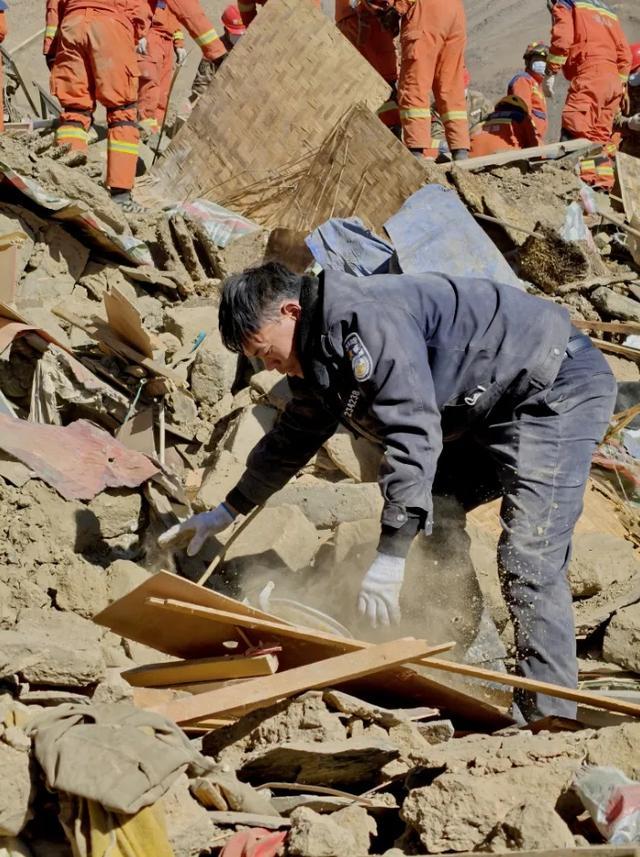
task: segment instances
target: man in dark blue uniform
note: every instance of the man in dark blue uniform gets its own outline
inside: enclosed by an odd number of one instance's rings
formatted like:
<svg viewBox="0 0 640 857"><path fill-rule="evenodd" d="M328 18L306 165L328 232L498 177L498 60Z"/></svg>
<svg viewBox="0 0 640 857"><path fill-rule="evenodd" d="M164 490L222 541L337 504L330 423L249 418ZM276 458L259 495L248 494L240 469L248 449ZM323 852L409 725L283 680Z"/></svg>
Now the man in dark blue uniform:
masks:
<svg viewBox="0 0 640 857"><path fill-rule="evenodd" d="M357 277L326 270L319 278L297 275L272 262L226 280L218 317L224 344L289 376L293 398L276 426L253 449L243 476L221 505L173 527L159 539L162 546L189 543L188 554L196 554L206 539L265 501L306 464L340 423L380 444L384 451L377 480L384 500L377 557L362 581L358 606L374 625L395 624L400 618L400 596L407 552L418 531L431 532L434 494L456 497L467 510L500 496L502 533L498 546L499 572L515 631L518 671L526 677L576 687L577 670L571 596L566 574L573 530L581 511L593 450L607 429L617 387L606 362L587 337L572 329L567 310L506 285L483 279L448 278L435 273ZM527 721L551 714L575 717L575 706L568 701L517 691L516 700Z"/></svg>

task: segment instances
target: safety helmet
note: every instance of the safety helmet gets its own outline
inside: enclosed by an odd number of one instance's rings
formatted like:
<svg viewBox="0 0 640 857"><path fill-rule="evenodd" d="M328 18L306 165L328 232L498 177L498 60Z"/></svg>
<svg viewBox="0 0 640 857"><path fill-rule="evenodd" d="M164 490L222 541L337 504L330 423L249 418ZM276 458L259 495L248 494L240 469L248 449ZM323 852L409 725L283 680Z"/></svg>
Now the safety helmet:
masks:
<svg viewBox="0 0 640 857"><path fill-rule="evenodd" d="M635 43L630 45L632 61L631 59L631 72L637 71L640 67L640 43Z"/></svg>
<svg viewBox="0 0 640 857"><path fill-rule="evenodd" d="M246 30L244 25L238 8L234 5L228 5L224 10L221 17L221 21L226 31L230 34L240 36L245 34Z"/></svg>
<svg viewBox="0 0 640 857"><path fill-rule="evenodd" d="M544 42L534 41L528 45L524 53L523 58L526 62L536 57L546 60L549 53L549 47Z"/></svg>

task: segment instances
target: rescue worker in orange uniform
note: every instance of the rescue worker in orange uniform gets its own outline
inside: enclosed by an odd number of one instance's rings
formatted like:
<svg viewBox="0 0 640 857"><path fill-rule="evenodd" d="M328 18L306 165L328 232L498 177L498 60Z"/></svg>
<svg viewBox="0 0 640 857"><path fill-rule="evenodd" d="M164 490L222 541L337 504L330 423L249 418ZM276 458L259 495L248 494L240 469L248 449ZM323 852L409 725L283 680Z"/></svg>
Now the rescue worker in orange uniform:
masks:
<svg viewBox="0 0 640 857"><path fill-rule="evenodd" d="M546 74L543 84L547 97L553 97L555 75L562 70L570 85L562 114L562 139L584 138L605 145L610 142L614 119L620 107L631 64L630 49L617 15L601 0L548 0L553 20L550 51L547 59Z"/></svg>
<svg viewBox="0 0 640 857"><path fill-rule="evenodd" d="M257 4L264 6L267 0L244 0L244 2L239 2L238 7L245 27L249 26L256 16L257 12ZM310 0L316 7L320 8L320 0ZM300 2L309 2L309 0L300 0Z"/></svg>
<svg viewBox="0 0 640 857"><path fill-rule="evenodd" d="M221 22L223 26L223 33L221 40L228 54L246 32L239 10L235 5L230 5L225 8L221 17ZM218 65L212 63L203 58L199 65L193 83L189 99L193 104L201 94L205 91L215 74Z"/></svg>
<svg viewBox="0 0 640 857"><path fill-rule="evenodd" d="M377 115L386 126L395 131L399 130L400 120L397 97L398 64L393 32L385 26L376 9L367 4L366 0L335 0L335 19L337 27L342 33L390 86L390 94L388 99L377 111Z"/></svg>
<svg viewBox="0 0 640 857"><path fill-rule="evenodd" d="M444 125L447 142L454 161L468 157L470 142L464 79L464 51L466 43L466 21L462 0L375 0L376 5L392 8L400 16L400 46L401 52L398 99L404 144L418 157L436 158L439 150L431 148L430 98L432 91L437 110Z"/></svg>
<svg viewBox="0 0 640 857"><path fill-rule="evenodd" d="M498 151L510 149L534 147L543 144L548 124L546 99L542 89L549 47L540 42L533 42L526 48L523 58L525 62L525 69L517 73L508 84L507 95L498 102L493 112L485 119L478 133L473 135L471 141L471 156L475 157L493 154Z"/></svg>
<svg viewBox="0 0 640 857"><path fill-rule="evenodd" d="M73 149L86 150L88 143L87 136L97 101L106 107L108 127L106 184L115 201L126 207L132 205L130 191L134 184L138 154L139 132L137 124L138 70L135 48L137 40L144 36L147 23L144 5L138 0L47 0L45 37L43 51L51 68L51 90L63 107L56 135L57 144L69 144Z"/></svg>
<svg viewBox="0 0 640 857"><path fill-rule="evenodd" d="M470 134L473 141L473 134L479 132L481 124L493 111L495 105L478 90L468 89L472 79L466 66L464 71L465 93ZM450 152L446 141L445 128L433 103L431 109L431 148L439 151L438 161L450 161Z"/></svg>
<svg viewBox="0 0 640 857"><path fill-rule="evenodd" d="M151 134L159 132L167 108L175 59L179 65L186 59L186 51L184 47L184 36L177 19L169 9L165 0L157 0L147 38L138 43L140 82L139 80L138 113L139 123L143 131ZM140 50L142 44L144 52Z"/></svg>
<svg viewBox="0 0 640 857"><path fill-rule="evenodd" d="M4 131L4 74L1 54L0 57L0 132ZM5 0L0 0L0 43L3 42L7 34L7 26L6 13L8 6Z"/></svg>
<svg viewBox="0 0 640 857"><path fill-rule="evenodd" d="M640 158L640 42L630 45L632 58L628 83L628 99L624 110L617 115L614 126L616 131L620 134L621 140L618 151Z"/></svg>

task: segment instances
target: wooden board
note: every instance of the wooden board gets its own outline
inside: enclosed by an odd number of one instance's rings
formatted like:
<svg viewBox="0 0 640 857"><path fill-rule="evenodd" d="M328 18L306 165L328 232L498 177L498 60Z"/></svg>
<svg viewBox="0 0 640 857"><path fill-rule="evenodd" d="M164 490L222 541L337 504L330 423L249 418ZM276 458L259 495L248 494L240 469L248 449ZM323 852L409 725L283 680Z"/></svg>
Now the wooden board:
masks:
<svg viewBox="0 0 640 857"><path fill-rule="evenodd" d="M294 164L284 170L290 177L284 190L281 177L266 176L262 182L256 182L247 190L222 198L221 202L266 227L287 229L290 234L306 234L328 219L357 216L374 232L383 233L384 223L403 205L407 198L425 184L427 177L424 169L402 144L364 104L359 104L347 113L324 141L319 150L303 169L296 170Z"/></svg>
<svg viewBox="0 0 640 857"><path fill-rule="evenodd" d="M172 686L202 682L271 675L278 670L278 658L273 655L262 655L254 657L228 656L194 659L177 662L161 662L142 666L125 671L121 675L134 687L153 687Z"/></svg>
<svg viewBox="0 0 640 857"><path fill-rule="evenodd" d="M148 598L171 599L260 619L280 625L285 624L275 617L167 572L159 572L95 616L94 621L109 628L119 635L181 658L205 657L224 654L224 641L234 641L244 646L245 638L233 626L216 623L201 617L176 615L168 622L166 612L148 604ZM405 667L395 667L373 676L349 683L341 689L387 705L393 700L393 706L426 705L440 709L444 716L454 717L458 721L472 722L476 727L498 728L512 722L502 710L461 690ZM280 669L285 670L359 648L354 641L319 634L309 628L304 639L296 640L289 637L279 639L275 633L269 634L269 640L284 645L279 657ZM264 634L250 633L252 643L257 643Z"/></svg>
<svg viewBox="0 0 640 857"><path fill-rule="evenodd" d="M640 362L640 349L616 344L597 339L592 339L593 344L598 348L603 351L624 357L628 359Z"/></svg>
<svg viewBox="0 0 640 857"><path fill-rule="evenodd" d="M617 178L620 188L626 216L629 221L635 216L640 216L640 159L630 155L618 152L616 155L616 170Z"/></svg>
<svg viewBox="0 0 640 857"><path fill-rule="evenodd" d="M306 691L338 684L398 665L408 660L425 657L440 647L430 647L425 640L402 638L333 657L266 677L255 678L239 686L221 688L183 700L178 700L161 705L155 710L178 723L186 723L212 717L224 716L236 711L265 706Z"/></svg>
<svg viewBox="0 0 640 857"><path fill-rule="evenodd" d="M118 337L149 359L153 359L154 351L160 344L156 336L150 333L144 326L141 315L136 306L122 293L116 287L112 287L109 291L105 291L103 295L103 301L109 326Z"/></svg>
<svg viewBox="0 0 640 857"><path fill-rule="evenodd" d="M172 141L165 155L151 173L152 182L144 191L164 204L167 197L187 201L198 197L213 200L251 184L270 170L276 175L282 166L314 152L348 109L362 100L373 112L388 99L389 86L339 31L333 21L307 0L269 0L244 36L221 66L207 90L199 99L187 122ZM149 196L135 195L144 202Z"/></svg>
<svg viewBox="0 0 640 857"><path fill-rule="evenodd" d="M522 149L512 149L485 156L477 157L455 162L455 167L465 170L481 169L486 167L503 165L518 160L540 158L551 158L555 159L573 153L592 148L595 144L585 139L580 138L573 140Z"/></svg>

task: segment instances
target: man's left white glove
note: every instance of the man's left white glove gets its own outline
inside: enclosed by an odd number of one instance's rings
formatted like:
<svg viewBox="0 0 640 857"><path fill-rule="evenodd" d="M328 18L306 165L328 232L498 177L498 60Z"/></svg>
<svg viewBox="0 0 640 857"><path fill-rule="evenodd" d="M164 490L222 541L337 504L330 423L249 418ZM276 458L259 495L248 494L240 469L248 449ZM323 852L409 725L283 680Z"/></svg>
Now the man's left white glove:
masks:
<svg viewBox="0 0 640 857"><path fill-rule="evenodd" d="M208 538L221 532L231 525L235 519L236 515L226 504L222 503L212 510L192 516L183 522L175 525L160 535L158 539L158 545L162 548L170 547L177 548L188 543L186 552L189 557L196 555Z"/></svg>
<svg viewBox="0 0 640 857"><path fill-rule="evenodd" d="M146 37L141 37L137 43L136 48L136 52L141 55L146 55L148 46L147 39Z"/></svg>
<svg viewBox="0 0 640 857"><path fill-rule="evenodd" d="M184 63L187 57L187 50L183 47L176 47L174 50L176 58L177 65L180 66Z"/></svg>
<svg viewBox="0 0 640 857"><path fill-rule="evenodd" d="M554 100L555 94L554 90L555 86L555 75L548 75L543 78L542 85L543 92L545 96L551 100Z"/></svg>
<svg viewBox="0 0 640 857"><path fill-rule="evenodd" d="M627 122L627 127L632 131L636 132L640 132L640 113L632 115Z"/></svg>
<svg viewBox="0 0 640 857"><path fill-rule="evenodd" d="M401 619L400 604L400 594L405 572L405 559L377 552L376 558L370 567L362 581L358 599L358 610L361 615L366 616L373 627L387 626L399 623Z"/></svg>

